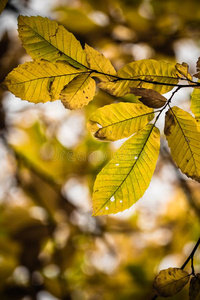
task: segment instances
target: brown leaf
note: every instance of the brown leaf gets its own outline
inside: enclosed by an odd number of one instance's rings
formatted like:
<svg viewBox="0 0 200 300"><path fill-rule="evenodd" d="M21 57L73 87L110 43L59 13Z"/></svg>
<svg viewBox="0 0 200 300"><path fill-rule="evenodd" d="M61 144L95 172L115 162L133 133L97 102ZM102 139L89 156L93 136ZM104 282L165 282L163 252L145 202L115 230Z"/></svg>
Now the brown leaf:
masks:
<svg viewBox="0 0 200 300"><path fill-rule="evenodd" d="M189 300L199 300L200 298L200 273L199 273L197 274L196 275L196 276L191 278L189 290Z"/></svg>
<svg viewBox="0 0 200 300"><path fill-rule="evenodd" d="M189 273L179 268L167 268L169 269L162 270L157 276L154 281L154 287L158 294L163 297L169 297L174 295L180 291L187 283L189 280Z"/></svg>
<svg viewBox="0 0 200 300"><path fill-rule="evenodd" d="M199 57L196 64L196 69L198 73L194 74L195 77L200 78L200 57Z"/></svg>
<svg viewBox="0 0 200 300"><path fill-rule="evenodd" d="M138 99L145 105L152 108L160 108L164 106L167 100L166 98L156 91L150 89L140 88L130 88L131 93L132 93L137 96L141 96L142 97Z"/></svg>

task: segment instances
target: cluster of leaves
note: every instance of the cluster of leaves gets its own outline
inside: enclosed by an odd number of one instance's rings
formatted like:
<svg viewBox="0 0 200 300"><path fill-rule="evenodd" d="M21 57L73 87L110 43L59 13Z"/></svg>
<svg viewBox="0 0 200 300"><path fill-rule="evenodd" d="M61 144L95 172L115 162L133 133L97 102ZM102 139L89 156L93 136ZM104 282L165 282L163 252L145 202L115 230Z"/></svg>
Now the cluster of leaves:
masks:
<svg viewBox="0 0 200 300"><path fill-rule="evenodd" d="M73 109L79 109L88 104L93 98L95 94L96 84L94 77L98 82L98 87L117 97L132 93L139 97L138 103L116 103L100 108L91 115L87 126L96 138L106 141L114 141L131 136L115 153L111 160L98 175L94 186L93 199L93 216L120 212L128 208L141 198L148 187L155 169L160 147L160 131L155 125L162 112L168 106L165 122L165 134L174 160L183 173L196 180L200 181L200 160L199 156L200 144L200 128L198 122L200 117L199 90L195 89L192 94L191 109L196 118L187 112L178 107L171 107L170 103L174 95L180 88L191 87L199 88L200 84L194 81L186 63L174 65L166 61L144 60L136 61L128 64L116 71L109 60L93 48L87 45L83 48L76 38L62 26L47 18L19 16L19 36L27 52L35 60L20 65L9 74L4 82L8 90L23 100L27 100L35 103L51 101L60 99L66 108ZM175 86L176 89L168 100L162 95L172 90ZM198 59L196 78L200 76ZM187 81L186 85L177 83L182 80ZM153 123L149 124L154 118L155 112L157 115Z"/></svg>
<svg viewBox="0 0 200 300"><path fill-rule="evenodd" d="M160 272L155 279L154 283L154 287L157 292L159 296L165 297L169 297L174 295L180 291L189 281L190 277L190 274L186 271L185 271L180 268L168 268L168 269L160 271ZM189 300L195 300L199 299L200 293L200 272L195 275L194 273L190 281L189 292Z"/></svg>

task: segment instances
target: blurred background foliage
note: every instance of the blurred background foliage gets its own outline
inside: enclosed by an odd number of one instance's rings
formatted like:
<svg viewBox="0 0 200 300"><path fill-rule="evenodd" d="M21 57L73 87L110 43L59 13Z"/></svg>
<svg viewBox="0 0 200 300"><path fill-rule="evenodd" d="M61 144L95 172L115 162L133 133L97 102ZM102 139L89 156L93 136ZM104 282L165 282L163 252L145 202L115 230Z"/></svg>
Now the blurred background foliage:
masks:
<svg viewBox="0 0 200 300"><path fill-rule="evenodd" d="M138 101L133 95L118 99L98 90L94 100L84 109L77 111L66 110L59 101L35 105L19 99L7 92L0 91L0 258L0 299L47 300L59 299L66 300L146 300L153 297L152 282L159 270L170 267L180 267L189 254L199 235L200 199L200 189L199 184L183 176L176 168L171 160L167 146L163 139L159 160L154 177L148 190L142 199L130 209L116 215L97 217L92 217L91 193L95 177L112 155L112 151L119 146L120 142L110 144L96 141L86 130L85 123L90 114L99 107L117 101ZM195 63L199 55L200 39L200 5L198 0L183 1L135 0L62 0L43 0L9 1L0 18L0 82L15 66L31 59L23 49L17 35L17 18L18 14L46 16L56 20L74 34L83 44L87 43L106 55L117 68L134 60L150 58L189 63L191 72L195 73ZM174 101L186 109L189 109L189 92L184 90ZM188 286L171 299L188 299ZM195 270L200 273L200 251L195 255Z"/></svg>

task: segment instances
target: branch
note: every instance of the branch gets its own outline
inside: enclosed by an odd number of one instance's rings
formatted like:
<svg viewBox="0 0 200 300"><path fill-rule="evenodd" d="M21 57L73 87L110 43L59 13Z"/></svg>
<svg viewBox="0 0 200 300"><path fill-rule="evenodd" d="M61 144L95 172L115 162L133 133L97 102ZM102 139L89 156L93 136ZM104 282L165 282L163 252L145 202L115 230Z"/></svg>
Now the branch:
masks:
<svg viewBox="0 0 200 300"><path fill-rule="evenodd" d="M193 262L194 255L197 249L200 244L200 236L199 238L190 254L186 260L183 264L181 268L183 270L190 260L192 261L192 267L191 265L192 269L192 273L194 271Z"/></svg>
<svg viewBox="0 0 200 300"><path fill-rule="evenodd" d="M192 84L178 84L168 83L156 81L149 80L138 78L126 78L120 77L116 75L113 75L102 72L88 68L87 68L90 72L90 74L95 73L107 76L112 78L116 78L112 81L109 82L126 81L137 81L142 82L149 83L157 85L169 86L183 88L189 88L187 87L194 88L195 86L199 87L200 85L200 83L191 80L185 79L178 77L168 77L168 78L180 80L188 81ZM155 76L156 78L156 75Z"/></svg>

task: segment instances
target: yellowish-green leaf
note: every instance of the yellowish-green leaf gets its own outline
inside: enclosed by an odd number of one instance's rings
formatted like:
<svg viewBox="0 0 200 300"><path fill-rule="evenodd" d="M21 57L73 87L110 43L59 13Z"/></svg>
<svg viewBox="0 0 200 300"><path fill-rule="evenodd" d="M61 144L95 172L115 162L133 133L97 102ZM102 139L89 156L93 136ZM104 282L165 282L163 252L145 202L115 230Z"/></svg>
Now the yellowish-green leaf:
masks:
<svg viewBox="0 0 200 300"><path fill-rule="evenodd" d="M194 90L191 95L191 109L193 113L197 119L200 119L200 90L198 89L194 89Z"/></svg>
<svg viewBox="0 0 200 300"><path fill-rule="evenodd" d="M179 268L169 268L164 270L163 270L159 273L155 279L154 283L154 287L158 294L162 297L169 297L174 295L177 293L188 283L190 275L185 271Z"/></svg>
<svg viewBox="0 0 200 300"><path fill-rule="evenodd" d="M160 144L159 131L154 125L147 125L122 145L115 153L111 160L101 171L98 175L95 182L93 196L93 216L116 213L131 207L133 204L141 198L148 187L155 169L156 163L158 157Z"/></svg>
<svg viewBox="0 0 200 300"><path fill-rule="evenodd" d="M199 300L200 298L200 273L199 273L194 276L196 277L192 277L190 282L189 293L189 300Z"/></svg>
<svg viewBox="0 0 200 300"><path fill-rule="evenodd" d="M107 75L101 74L103 73L111 75L116 75L116 71L112 65L109 59L108 59L102 54L93 48L89 46L86 43L85 47L86 57L87 55L87 60L91 69L96 71L98 72L93 75L103 81L107 81L111 79L113 78Z"/></svg>
<svg viewBox="0 0 200 300"><path fill-rule="evenodd" d="M73 66L83 69L88 66L86 59L86 54L81 45L79 41L75 38L73 34L69 32L62 26L57 24L57 22L39 16L35 17L20 16L18 19L18 26L19 36L21 39L24 47L29 55L34 59L44 59L50 61L64 60Z"/></svg>
<svg viewBox="0 0 200 300"><path fill-rule="evenodd" d="M7 0L0 0L0 15L1 13L4 9L6 5L6 3L9 1Z"/></svg>
<svg viewBox="0 0 200 300"><path fill-rule="evenodd" d="M138 88L130 88L131 93L132 93L137 96L139 96L142 98L139 98L140 101L147 106L153 108L159 108L163 107L166 103L167 99L162 95L155 91L150 89Z"/></svg>
<svg viewBox="0 0 200 300"><path fill-rule="evenodd" d="M46 61L33 61L20 65L10 73L6 78L5 83L7 86L8 90L23 100L27 100L35 103L51 101L59 99L60 92L72 79L84 71L78 70L67 64L63 62L59 62L53 63Z"/></svg>
<svg viewBox="0 0 200 300"><path fill-rule="evenodd" d="M192 76L189 72L189 67L187 63L183 62L182 64L177 63L175 66L177 70L180 75L179 74L180 77L180 79L183 75L183 77L189 80L190 81L192 80ZM180 74L181 75L182 75L181 77Z"/></svg>
<svg viewBox="0 0 200 300"><path fill-rule="evenodd" d="M67 108L76 110L81 108L86 105L92 100L93 100L95 94L96 84L94 80L90 77L90 74L84 74L77 77L67 85L67 87L63 89L60 95L60 98L64 106Z"/></svg>
<svg viewBox="0 0 200 300"><path fill-rule="evenodd" d="M112 81L108 82L102 82L99 84L100 88L101 88L116 96L122 96L126 94L131 93L131 88L135 87L140 88L152 89L162 94L170 91L178 82L178 78L177 71L174 65L168 62L162 61L158 61L150 59L141 60L127 64L117 72L118 78Z"/></svg>
<svg viewBox="0 0 200 300"><path fill-rule="evenodd" d="M131 135L139 130L145 126L148 122L152 120L154 116L153 109L151 109L142 104L130 103L126 103L120 102L122 103L117 103L109 105L103 106L105 107L100 108L91 115L88 124L88 128L90 131L95 133L94 136L102 140L113 141L127 137Z"/></svg>
<svg viewBox="0 0 200 300"><path fill-rule="evenodd" d="M165 123L165 134L168 141L168 144L171 150L171 154L173 159L176 163L183 173L195 180L200 181L200 126L192 116L188 113L181 109L177 107L173 107L173 108L169 110L166 114Z"/></svg>

